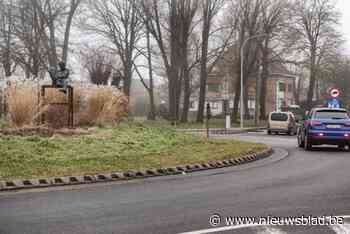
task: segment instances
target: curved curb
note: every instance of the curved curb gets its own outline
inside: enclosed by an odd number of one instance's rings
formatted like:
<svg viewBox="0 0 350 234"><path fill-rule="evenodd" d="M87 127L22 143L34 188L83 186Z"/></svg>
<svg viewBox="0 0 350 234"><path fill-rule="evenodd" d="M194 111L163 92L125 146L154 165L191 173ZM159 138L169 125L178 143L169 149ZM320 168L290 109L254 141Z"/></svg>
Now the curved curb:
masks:
<svg viewBox="0 0 350 234"><path fill-rule="evenodd" d="M190 164L166 168L151 169L140 171L114 172L106 174L87 175L79 176L56 177L39 179L18 180L6 181L0 181L0 191L8 191L48 187L72 185L96 183L127 180L142 178L162 176L184 174L213 169L234 166L240 165L259 160L268 157L273 153L273 149L269 147L269 148L261 152L257 153L252 152L246 155L237 158L225 160L212 161L205 163Z"/></svg>

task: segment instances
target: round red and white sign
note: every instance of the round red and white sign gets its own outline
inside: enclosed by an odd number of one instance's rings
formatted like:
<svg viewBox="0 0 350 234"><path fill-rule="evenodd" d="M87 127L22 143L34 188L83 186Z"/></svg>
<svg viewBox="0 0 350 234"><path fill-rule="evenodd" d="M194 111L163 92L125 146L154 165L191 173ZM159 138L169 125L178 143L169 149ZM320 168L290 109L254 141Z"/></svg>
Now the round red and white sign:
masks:
<svg viewBox="0 0 350 234"><path fill-rule="evenodd" d="M336 98L340 96L340 91L336 88L332 88L330 91L330 95L334 98Z"/></svg>

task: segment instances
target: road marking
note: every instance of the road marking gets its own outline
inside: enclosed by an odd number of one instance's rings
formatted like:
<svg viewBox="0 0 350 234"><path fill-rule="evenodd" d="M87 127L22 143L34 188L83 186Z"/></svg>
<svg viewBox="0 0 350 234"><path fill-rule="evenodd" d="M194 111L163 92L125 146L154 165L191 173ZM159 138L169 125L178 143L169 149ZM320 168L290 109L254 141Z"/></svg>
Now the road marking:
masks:
<svg viewBox="0 0 350 234"><path fill-rule="evenodd" d="M222 232L232 230L242 229L247 228L263 226L265 225L253 224L245 224L247 225L243 225L229 226L216 228L206 229L194 231L187 232L181 233L179 234L204 234L211 233Z"/></svg>
<svg viewBox="0 0 350 234"><path fill-rule="evenodd" d="M179 233L182 234L204 234L222 232L233 230L234 230L257 227L267 227L266 225L258 224L247 224L243 225L240 225L228 226L216 228L205 229L187 232ZM350 234L350 224L344 223L346 224L341 225L337 225L329 226L330 227L338 234ZM340 217L346 219L350 219L350 215L343 215L341 216L333 216L336 217ZM284 234L284 232L279 231L281 232L272 232L272 234Z"/></svg>
<svg viewBox="0 0 350 234"><path fill-rule="evenodd" d="M260 226L257 230L257 233L260 234L287 234L287 233L279 229L271 227L264 227L260 228Z"/></svg>
<svg viewBox="0 0 350 234"><path fill-rule="evenodd" d="M333 225L329 227L336 233L339 234L349 234L350 232L350 225L349 223L345 223L341 225Z"/></svg>

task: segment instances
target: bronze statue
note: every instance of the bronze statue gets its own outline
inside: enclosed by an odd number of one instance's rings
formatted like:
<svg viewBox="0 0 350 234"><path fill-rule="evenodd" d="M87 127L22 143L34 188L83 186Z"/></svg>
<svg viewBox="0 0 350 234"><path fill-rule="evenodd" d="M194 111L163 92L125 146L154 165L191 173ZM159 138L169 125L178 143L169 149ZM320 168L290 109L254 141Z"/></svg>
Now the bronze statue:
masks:
<svg viewBox="0 0 350 234"><path fill-rule="evenodd" d="M69 71L66 67L66 64L62 61L58 63L59 69L53 68L54 67L49 68L49 73L52 80L52 86L56 87L61 88L60 91L66 94L67 92L68 81L69 75Z"/></svg>

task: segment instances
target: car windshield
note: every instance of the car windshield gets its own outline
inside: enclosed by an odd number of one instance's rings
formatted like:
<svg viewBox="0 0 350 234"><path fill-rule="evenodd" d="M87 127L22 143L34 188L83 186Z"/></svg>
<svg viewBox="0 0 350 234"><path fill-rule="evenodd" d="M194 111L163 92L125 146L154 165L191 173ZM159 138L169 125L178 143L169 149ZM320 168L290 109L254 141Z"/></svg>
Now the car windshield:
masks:
<svg viewBox="0 0 350 234"><path fill-rule="evenodd" d="M316 111L315 115L315 119L347 119L349 118L349 114L345 111L339 110L318 110L320 111Z"/></svg>
<svg viewBox="0 0 350 234"><path fill-rule="evenodd" d="M271 120L274 121L287 121L288 117L289 116L285 113L272 113L271 116Z"/></svg>

